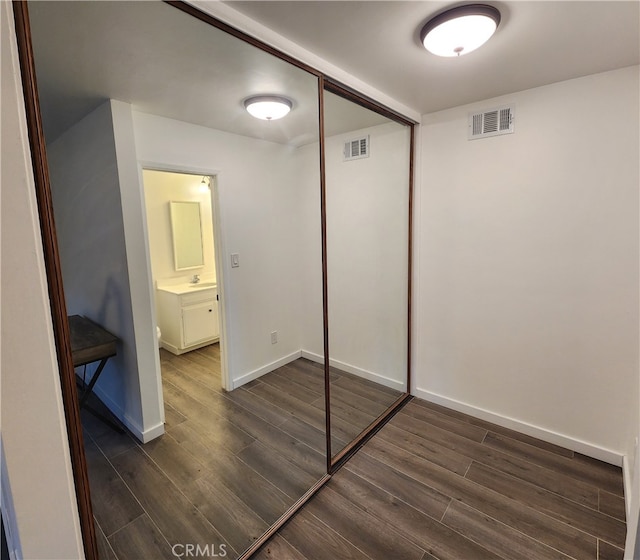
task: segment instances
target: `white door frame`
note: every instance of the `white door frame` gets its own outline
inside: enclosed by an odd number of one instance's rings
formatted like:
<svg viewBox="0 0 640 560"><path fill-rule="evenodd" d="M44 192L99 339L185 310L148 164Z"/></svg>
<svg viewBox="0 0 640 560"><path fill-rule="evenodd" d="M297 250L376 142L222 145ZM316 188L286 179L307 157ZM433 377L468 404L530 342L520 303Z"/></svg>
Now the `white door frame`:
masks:
<svg viewBox="0 0 640 560"><path fill-rule="evenodd" d="M229 351L231 347L228 340L229 322L227 314L228 302L226 286L230 274L225 265L227 260L222 257L225 253L224 230L222 223L222 214L220 206L219 187L219 181L220 171L208 169L183 166L160 162L138 161L143 205L145 214L144 218L146 222L146 206L144 202L144 183L142 179L142 170L151 170L205 176L210 177L212 213L213 219L214 246L218 301L218 308L220 332L221 376L221 384L223 389L229 391L233 388L230 373L231 369ZM151 271L150 255L148 250L149 244L149 235L148 228L145 228L145 244L147 248L147 265ZM158 380L161 388L161 379Z"/></svg>
<svg viewBox="0 0 640 560"><path fill-rule="evenodd" d="M220 332L221 380L222 389L230 391L234 388L231 379L231 362L229 338L230 329L229 324L230 318L227 312L229 308L228 300L227 279L230 278L229 259L224 258L226 245L220 199L219 189L220 173L216 172L208 175L210 179L214 240L215 263L216 269L219 320Z"/></svg>

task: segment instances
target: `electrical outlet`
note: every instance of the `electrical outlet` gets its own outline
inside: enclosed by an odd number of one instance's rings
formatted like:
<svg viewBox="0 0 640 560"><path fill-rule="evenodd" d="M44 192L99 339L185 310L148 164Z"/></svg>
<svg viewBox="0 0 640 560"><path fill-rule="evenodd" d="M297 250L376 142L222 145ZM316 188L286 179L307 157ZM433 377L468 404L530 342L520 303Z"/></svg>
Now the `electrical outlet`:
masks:
<svg viewBox="0 0 640 560"><path fill-rule="evenodd" d="M276 344L278 341L278 333L277 331L273 331L272 333L271 331L271 342L272 344Z"/></svg>

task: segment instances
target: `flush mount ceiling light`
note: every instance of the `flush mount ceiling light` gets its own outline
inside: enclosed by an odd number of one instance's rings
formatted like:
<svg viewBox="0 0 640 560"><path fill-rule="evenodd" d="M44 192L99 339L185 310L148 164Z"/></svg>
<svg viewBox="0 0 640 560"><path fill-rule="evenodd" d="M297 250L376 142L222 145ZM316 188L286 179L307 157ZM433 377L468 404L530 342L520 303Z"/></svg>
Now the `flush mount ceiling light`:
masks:
<svg viewBox="0 0 640 560"><path fill-rule="evenodd" d="M201 192L205 192L210 189L210 178L207 176L203 176L201 181L200 184L200 190Z"/></svg>
<svg viewBox="0 0 640 560"><path fill-rule="evenodd" d="M292 102L285 97L273 95L252 96L244 101L244 105L247 111L254 117L265 120L274 120L279 119L288 114L292 107Z"/></svg>
<svg viewBox="0 0 640 560"><path fill-rule="evenodd" d="M492 6L481 4L473 4L453 8L434 17L422 28L420 36L425 48L435 55L446 57L454 57L463 55L473 51L482 45L493 35L499 24L501 18L499 10Z"/></svg>

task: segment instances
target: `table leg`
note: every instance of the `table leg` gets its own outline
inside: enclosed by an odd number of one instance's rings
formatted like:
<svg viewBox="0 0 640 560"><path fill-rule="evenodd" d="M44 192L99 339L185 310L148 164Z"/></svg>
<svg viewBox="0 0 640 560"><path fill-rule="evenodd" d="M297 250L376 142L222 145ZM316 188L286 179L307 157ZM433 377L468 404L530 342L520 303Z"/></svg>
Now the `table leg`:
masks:
<svg viewBox="0 0 640 560"><path fill-rule="evenodd" d="M101 420L120 433L125 433L125 430L103 414L97 411L86 402L92 392L93 388L95 385L107 362L108 357L101 360L89 384L84 384L84 389L79 400L79 409L85 409L93 415Z"/></svg>
<svg viewBox="0 0 640 560"><path fill-rule="evenodd" d="M108 358L103 358L100 362L98 367L91 380L84 390L79 402L80 410L85 405L88 398L101 373L107 362Z"/></svg>

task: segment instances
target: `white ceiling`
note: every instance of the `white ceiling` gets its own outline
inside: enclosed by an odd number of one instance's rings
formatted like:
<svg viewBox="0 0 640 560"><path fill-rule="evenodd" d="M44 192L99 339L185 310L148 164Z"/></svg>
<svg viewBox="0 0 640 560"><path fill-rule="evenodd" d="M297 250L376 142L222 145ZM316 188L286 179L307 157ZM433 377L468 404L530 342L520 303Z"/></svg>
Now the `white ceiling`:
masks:
<svg viewBox="0 0 640 560"><path fill-rule="evenodd" d="M36 68L45 132L49 142L107 99L111 98L130 103L138 110L240 134L282 142L303 143L317 138L317 78L281 61L164 3L156 2L44 2L29 2ZM290 118L271 122L256 120L244 110L243 99L261 93L288 95L295 102Z"/></svg>
<svg viewBox="0 0 640 560"><path fill-rule="evenodd" d="M232 8L245 14L345 70L422 114L556 82L640 63L640 5L638 1L486 1L500 10L502 19L495 36L480 49L459 58L440 58L429 53L422 47L419 37L420 29L434 15L452 6L475 2L403 1L242 1L229 2Z"/></svg>
<svg viewBox="0 0 640 560"><path fill-rule="evenodd" d="M316 139L318 115L314 77L160 2L47 2L29 2L38 81L45 131L49 142L109 97L131 103L138 110L249 136L298 146ZM501 10L502 20L498 32L485 47L458 59L437 59L421 47L418 35L422 23L449 5L442 2L368 1L280 1L231 2L231 7L257 20L422 114L558 81L640 63L640 13L638 1L490 2ZM286 95L294 101L293 111L283 120L272 122L254 120L243 110L242 101L248 96L266 93ZM329 135L379 123L381 118L364 109L327 105L327 131Z"/></svg>

